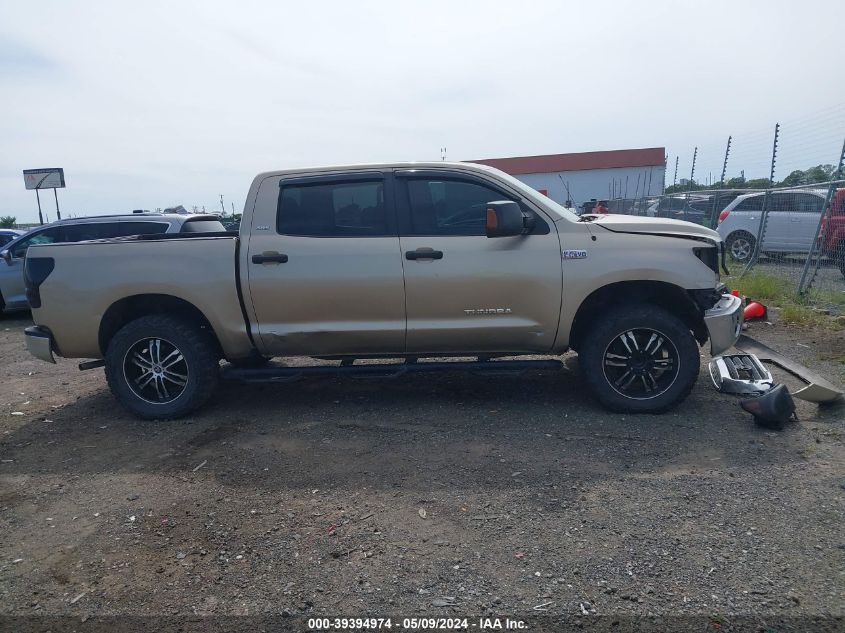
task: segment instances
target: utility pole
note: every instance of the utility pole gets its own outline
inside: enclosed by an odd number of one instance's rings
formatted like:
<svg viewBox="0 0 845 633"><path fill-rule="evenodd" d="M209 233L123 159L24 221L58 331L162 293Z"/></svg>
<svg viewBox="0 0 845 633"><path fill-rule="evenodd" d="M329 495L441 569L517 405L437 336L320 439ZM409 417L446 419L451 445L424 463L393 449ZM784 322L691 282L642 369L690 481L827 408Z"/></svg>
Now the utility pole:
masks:
<svg viewBox="0 0 845 633"><path fill-rule="evenodd" d="M223 198L223 194L219 194L220 196L220 200L222 212L222 216L225 217L225 212L226 214Z"/></svg>
<svg viewBox="0 0 845 633"><path fill-rule="evenodd" d="M38 206L39 214L39 222L42 226L44 224L44 220L43 218L42 211L40 203L40 198L38 188L36 188L36 194Z"/></svg>

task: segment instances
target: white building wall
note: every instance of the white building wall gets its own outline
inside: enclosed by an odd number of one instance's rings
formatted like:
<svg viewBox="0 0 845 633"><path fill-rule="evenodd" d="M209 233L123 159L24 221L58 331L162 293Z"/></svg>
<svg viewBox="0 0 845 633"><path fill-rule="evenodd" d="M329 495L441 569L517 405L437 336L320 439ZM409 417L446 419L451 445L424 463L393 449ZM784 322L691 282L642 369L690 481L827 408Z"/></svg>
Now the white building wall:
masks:
<svg viewBox="0 0 845 633"><path fill-rule="evenodd" d="M610 199L613 180L616 179L616 198L625 195L627 178L627 198L657 195L662 194L665 175L665 165L647 167L603 169L514 175L521 181L538 190L545 190L554 201L562 204L567 200L567 193L561 178L568 184L572 200L576 206L591 199Z"/></svg>

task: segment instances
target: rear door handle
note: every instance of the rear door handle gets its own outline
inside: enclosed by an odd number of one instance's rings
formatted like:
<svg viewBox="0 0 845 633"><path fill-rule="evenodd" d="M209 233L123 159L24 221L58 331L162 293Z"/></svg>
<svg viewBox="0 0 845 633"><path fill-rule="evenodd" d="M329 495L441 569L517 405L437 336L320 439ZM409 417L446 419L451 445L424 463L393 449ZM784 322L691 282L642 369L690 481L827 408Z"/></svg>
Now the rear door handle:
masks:
<svg viewBox="0 0 845 633"><path fill-rule="evenodd" d="M255 264L276 263L279 264L288 262L288 255L279 253L277 252L270 251L260 254L252 255L251 261Z"/></svg>
<svg viewBox="0 0 845 633"><path fill-rule="evenodd" d="M410 260L427 259L438 260L443 258L443 251L434 250L429 248L421 248L414 251L407 251L405 254L406 259Z"/></svg>

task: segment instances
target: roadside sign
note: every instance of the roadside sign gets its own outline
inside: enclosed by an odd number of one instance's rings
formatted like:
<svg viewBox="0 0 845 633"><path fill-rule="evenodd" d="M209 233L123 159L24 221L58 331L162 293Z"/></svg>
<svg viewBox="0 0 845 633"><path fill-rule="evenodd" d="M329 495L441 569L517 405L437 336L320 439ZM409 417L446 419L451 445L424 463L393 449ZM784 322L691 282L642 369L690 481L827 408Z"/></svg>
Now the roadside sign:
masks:
<svg viewBox="0 0 845 633"><path fill-rule="evenodd" d="M65 188L65 184L63 168L46 168L42 169L37 169L23 170L26 190L39 189L48 189Z"/></svg>

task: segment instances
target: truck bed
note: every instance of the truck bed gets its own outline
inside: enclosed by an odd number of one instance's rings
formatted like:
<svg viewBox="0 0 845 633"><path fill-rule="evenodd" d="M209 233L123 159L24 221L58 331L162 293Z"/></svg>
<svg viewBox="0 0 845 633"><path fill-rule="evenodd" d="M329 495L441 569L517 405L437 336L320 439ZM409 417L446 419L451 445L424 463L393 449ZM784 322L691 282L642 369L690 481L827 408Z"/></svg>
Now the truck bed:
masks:
<svg viewBox="0 0 845 633"><path fill-rule="evenodd" d="M226 356L247 355L252 346L240 299L237 265L239 238L233 233L199 233L131 237L87 242L32 246L27 258L54 258L54 269L40 286L41 307L32 310L35 321L50 330L56 340L61 342L59 353L67 357L100 358L104 355L98 340L102 325L125 301L140 300L155 302L182 300L199 309L214 331ZM61 310L55 309L61 302Z"/></svg>

